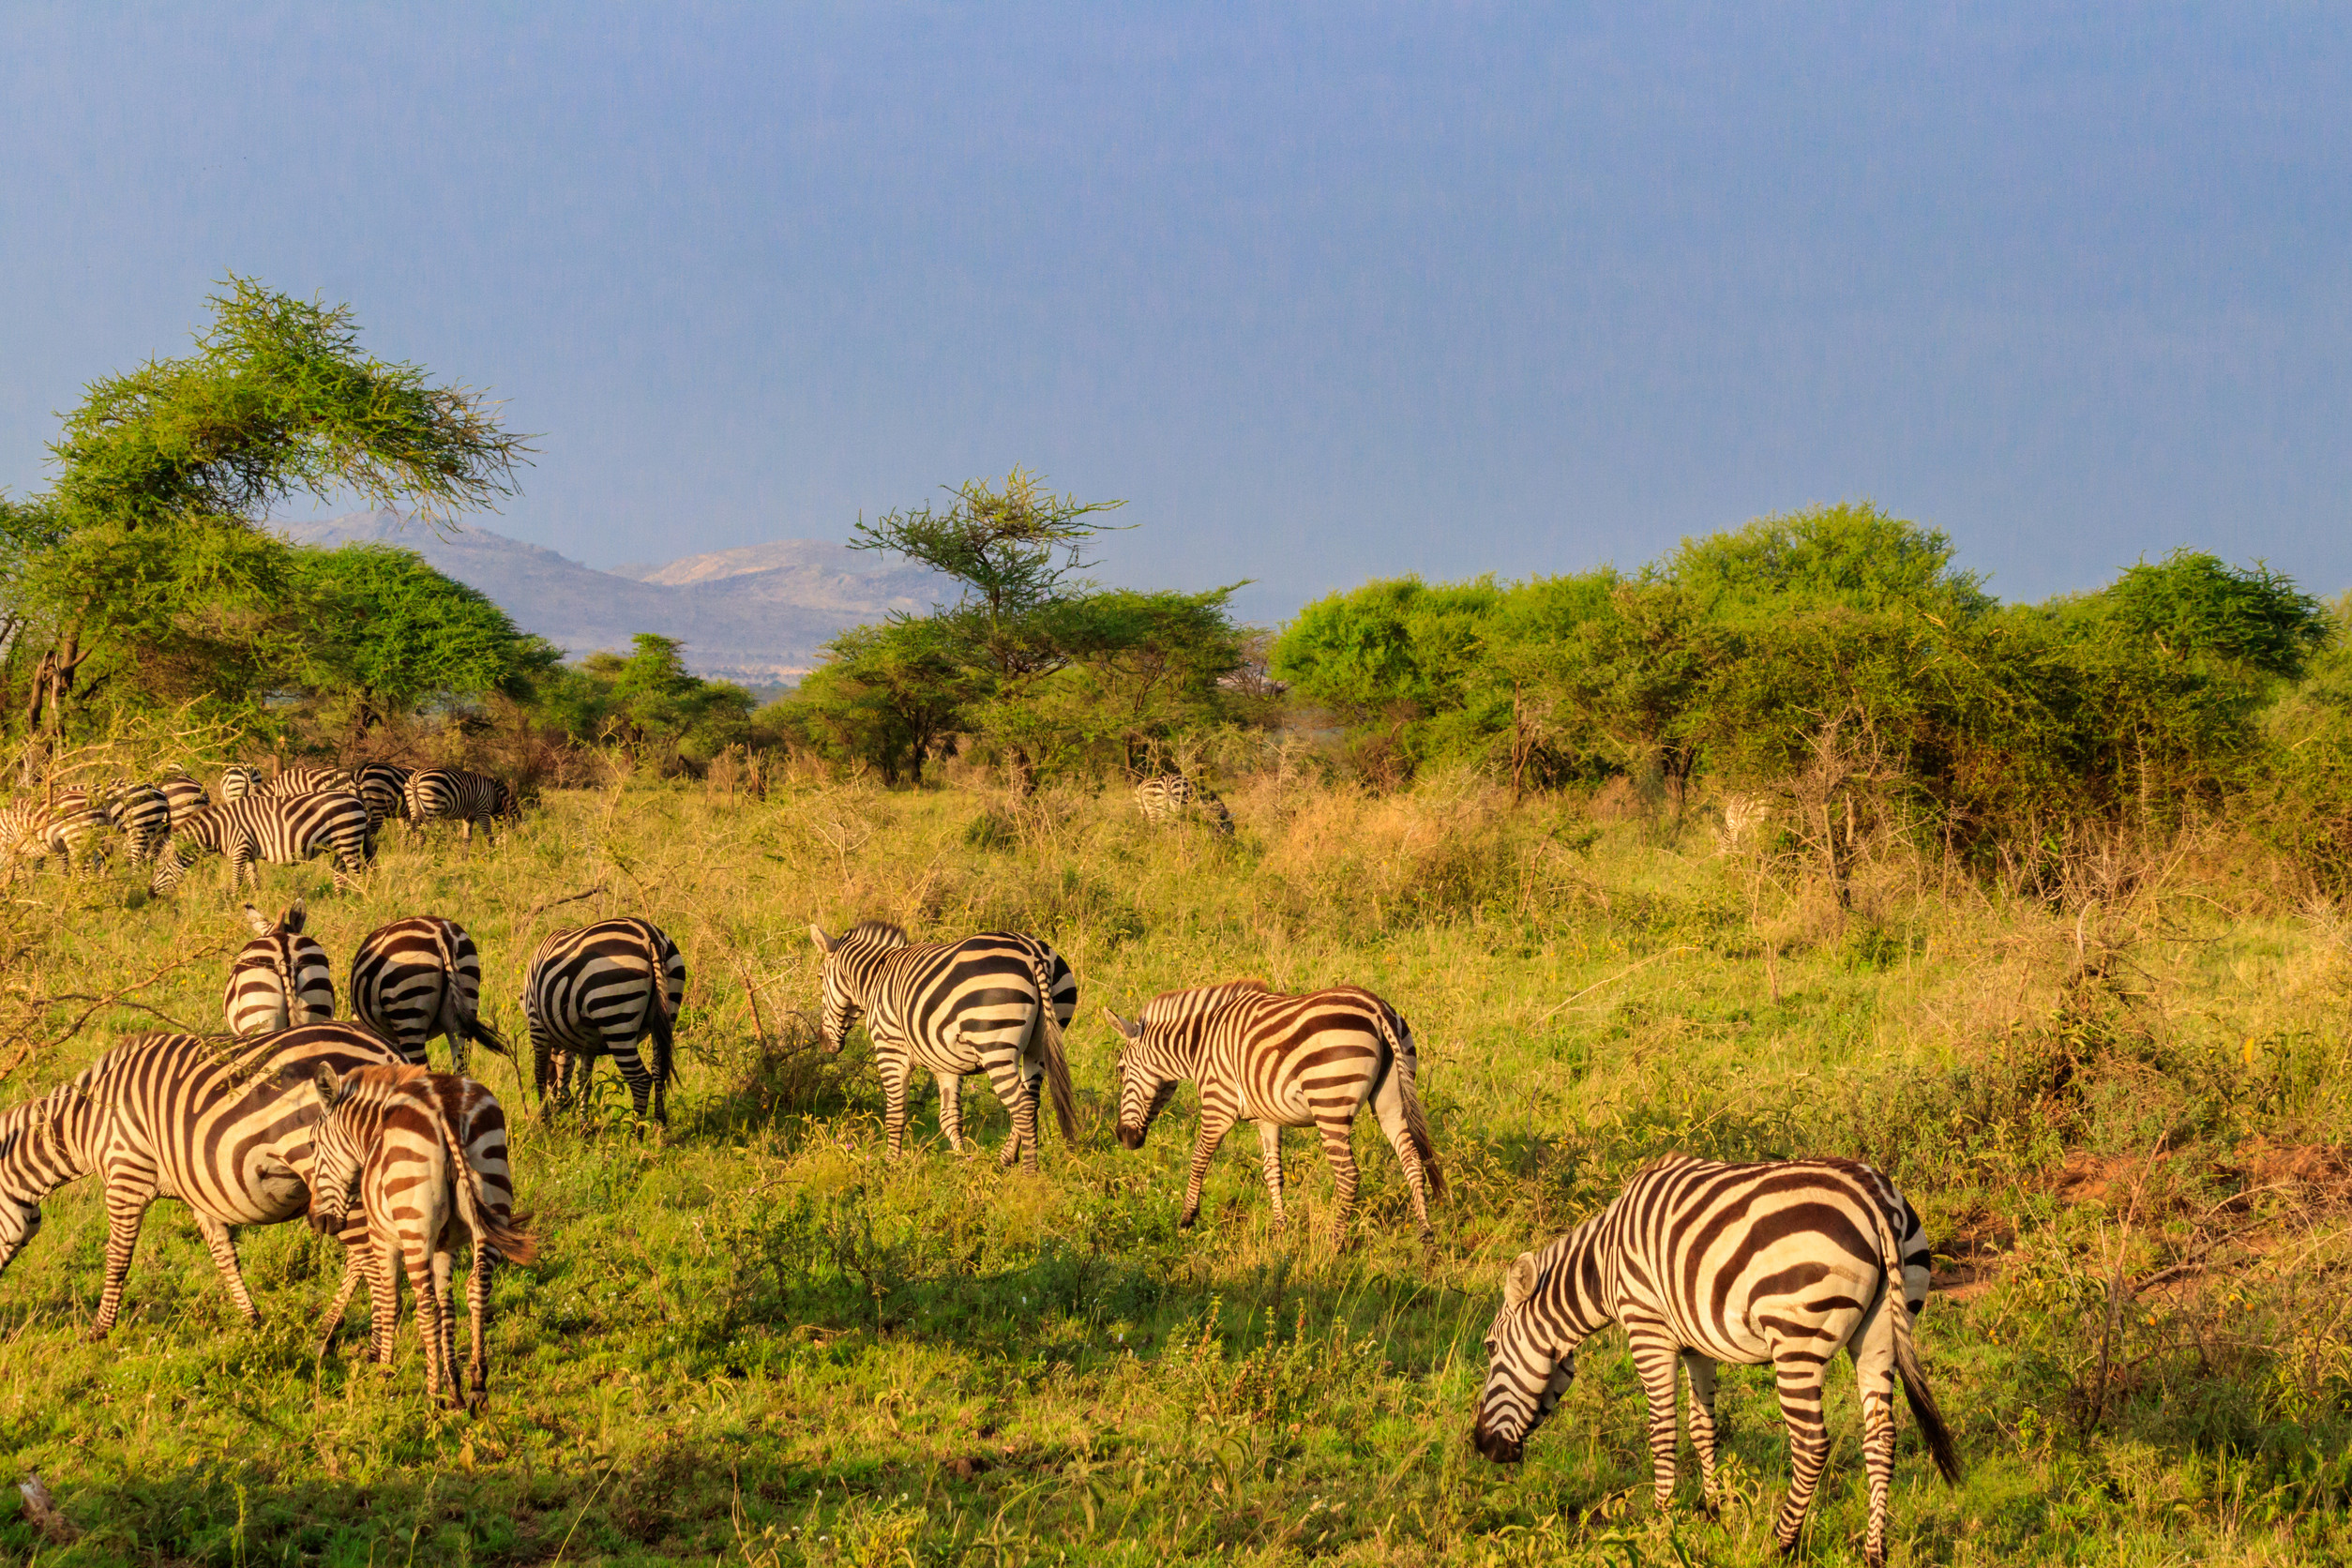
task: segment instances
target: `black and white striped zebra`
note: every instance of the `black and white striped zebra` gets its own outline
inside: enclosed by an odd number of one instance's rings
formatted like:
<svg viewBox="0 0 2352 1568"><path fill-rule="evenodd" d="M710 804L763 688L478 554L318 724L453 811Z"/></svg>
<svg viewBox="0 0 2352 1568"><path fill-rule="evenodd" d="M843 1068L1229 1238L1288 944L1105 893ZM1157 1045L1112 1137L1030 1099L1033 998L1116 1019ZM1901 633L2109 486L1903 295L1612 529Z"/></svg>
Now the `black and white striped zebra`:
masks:
<svg viewBox="0 0 2352 1568"><path fill-rule="evenodd" d="M1196 813L1217 834L1230 837L1234 830L1230 812L1216 793L1181 774L1172 773L1146 778L1136 786L1133 798L1145 821L1155 825L1180 822Z"/></svg>
<svg viewBox="0 0 2352 1568"><path fill-rule="evenodd" d="M104 837L113 826L102 807L93 805L81 791L70 791L50 798L27 798L0 808L0 867L11 876L21 865L37 872L54 857L68 877L82 871L98 872L105 866Z"/></svg>
<svg viewBox="0 0 2352 1568"><path fill-rule="evenodd" d="M837 938L812 924L811 936L823 957L823 1041L829 1053L842 1049L853 1020L864 1015L884 1092L887 1143L894 1157L902 1151L908 1087L919 1070L932 1075L939 1092L941 1131L957 1153L962 1151L960 1090L963 1076L984 1072L1011 1116L1013 1132L998 1157L1004 1167L1020 1158L1033 1170L1038 1164L1040 1088L1048 1093L1063 1138L1075 1143L1078 1126L1063 1033L1078 1004L1078 985L1065 961L1045 942L1022 934L992 931L952 943L911 944L903 929L884 922L866 920Z"/></svg>
<svg viewBox="0 0 2352 1568"><path fill-rule="evenodd" d="M505 1040L478 1019L481 963L474 940L457 922L434 914L397 920L368 934L352 960L349 982L354 1015L391 1041L410 1065L429 1066L427 1043L438 1033L447 1040L454 1072L466 1072L464 1043L471 1039L500 1054L511 1054Z"/></svg>
<svg viewBox="0 0 2352 1568"><path fill-rule="evenodd" d="M353 775L358 792L369 806L372 821L379 825L388 819L407 817L406 788L412 770L390 763L371 762L357 766Z"/></svg>
<svg viewBox="0 0 2352 1568"><path fill-rule="evenodd" d="M1691 1384L1691 1427L1709 1508L1715 1502L1715 1368L1718 1363L1773 1365L1791 1453L1791 1484L1773 1532L1783 1551L1793 1549L1830 1448L1822 1419L1823 1370L1841 1348L1854 1360L1860 1385L1869 1504L1866 1560L1876 1568L1885 1560L1885 1515L1894 1451L1893 1385L1898 1376L1935 1462L1949 1482L1960 1479L1959 1460L1917 1355L1913 1324L1928 1292L1929 1251L1917 1215L1881 1174L1857 1162L1823 1159L1726 1166L1673 1154L1640 1171L1600 1214L1509 1267L1503 1303L1485 1339L1490 1360L1473 1430L1477 1447L1490 1461L1518 1462L1528 1435L1551 1412L1569 1383L1577 1344L1609 1321L1622 1324L1648 1400L1656 1504L1669 1505L1676 1473L1678 1364Z"/></svg>
<svg viewBox="0 0 2352 1568"><path fill-rule="evenodd" d="M1359 1177L1351 1145L1354 1118L1367 1102L1403 1168L1423 1242L1432 1239L1427 1200L1444 1194L1442 1174L1417 1093L1417 1054L1407 1022L1383 999L1358 987L1337 987L1301 996L1273 993L1262 981L1247 980L1162 994L1151 1001L1134 1021L1108 1015L1123 1037L1119 1059L1119 1138L1128 1149L1140 1148L1150 1126L1184 1080L1198 1083L1201 1113L1179 1228L1195 1223L1211 1162L1223 1138L1238 1120L1258 1123L1263 1169L1278 1227L1284 1218L1279 1132L1286 1126L1315 1126L1334 1178L1337 1233L1344 1235L1353 1209Z"/></svg>
<svg viewBox="0 0 2352 1568"><path fill-rule="evenodd" d="M39 1203L56 1187L91 1173L101 1175L109 1227L102 1289L89 1337L102 1338L115 1322L143 1219L155 1199L169 1196L187 1202L237 1309L250 1322L260 1316L238 1271L230 1226L279 1223L303 1216L309 1205L314 1124L322 1112L309 1080L322 1064L342 1073L357 1066L398 1063L389 1046L357 1026L325 1023L228 1044L182 1033L129 1035L59 1089L0 1115L0 1272L40 1228ZM358 1260L347 1256L345 1301L362 1274ZM342 1232L347 1248L365 1239L363 1222Z"/></svg>
<svg viewBox="0 0 2352 1568"><path fill-rule="evenodd" d="M157 785L128 779L116 779L98 793L94 803L103 811L109 822L125 835L132 865L146 865L159 853L173 823L170 799Z"/></svg>
<svg viewBox="0 0 2352 1568"><path fill-rule="evenodd" d="M596 1058L611 1054L629 1088L638 1118L646 1116L650 1097L654 1120L666 1124L666 1087L674 1077L672 1032L686 985L686 966L680 950L660 929L642 918L617 918L551 934L541 942L531 962L520 999L535 1058L535 1078L543 1116L571 1103L576 1088L583 1102ZM650 1066L637 1046L649 1036L654 1044Z"/></svg>
<svg viewBox="0 0 2352 1568"><path fill-rule="evenodd" d="M329 958L323 945L304 931L306 912L303 902L296 898L274 924L250 904L243 906L245 916L257 936L234 957L223 1003L230 1032L240 1036L281 1030L306 1023L329 1021L333 1017L335 997Z"/></svg>
<svg viewBox="0 0 2352 1568"><path fill-rule="evenodd" d="M171 825L175 826L196 811L206 808L212 804L211 797L200 783L184 776L171 776L159 780L157 787L166 799Z"/></svg>
<svg viewBox="0 0 2352 1568"><path fill-rule="evenodd" d="M231 861L233 889L249 875L256 889L260 886L257 862L294 865L324 849L332 855L336 889L354 888L371 858L368 811L357 796L345 792L281 797L249 796L193 814L173 834L173 850L158 858L150 891L158 896L176 886L200 852L220 852Z"/></svg>
<svg viewBox="0 0 2352 1568"><path fill-rule="evenodd" d="M309 764L282 769L260 784L253 793L266 797L286 797L334 792L358 792L356 780L351 772L337 765Z"/></svg>
<svg viewBox="0 0 2352 1568"><path fill-rule="evenodd" d="M219 793L222 803L227 804L247 798L261 792L265 777L258 768L245 764L230 764L224 768L219 781Z"/></svg>
<svg viewBox="0 0 2352 1568"><path fill-rule="evenodd" d="M493 823L501 818L520 820L520 805L512 790L501 780L465 770L450 768L431 768L416 771L406 782L407 819L416 829L436 819L459 822L463 838L469 843L475 823L480 822L489 840Z"/></svg>

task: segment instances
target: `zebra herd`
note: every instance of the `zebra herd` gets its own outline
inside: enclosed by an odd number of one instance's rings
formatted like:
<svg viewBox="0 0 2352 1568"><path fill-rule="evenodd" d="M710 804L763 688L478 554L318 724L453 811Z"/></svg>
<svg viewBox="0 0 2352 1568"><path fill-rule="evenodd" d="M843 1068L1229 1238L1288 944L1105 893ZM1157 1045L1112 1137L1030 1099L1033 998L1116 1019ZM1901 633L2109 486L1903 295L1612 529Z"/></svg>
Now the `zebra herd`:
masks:
<svg viewBox="0 0 2352 1568"><path fill-rule="evenodd" d="M520 801L505 782L467 770L439 766L417 770L375 761L352 768L291 767L267 777L249 765L232 764L219 776L218 804L193 778L174 776L154 783L118 778L98 789L64 788L0 806L0 877L12 879L20 869L38 872L53 857L68 875L103 868L108 845L119 835L132 866L153 866L149 892L159 897L178 885L199 854L220 853L231 863L233 882L259 882L258 864L293 864L326 852L339 891L354 886L372 858L383 822L397 817L417 829L433 821L455 822L468 844L478 822L488 837L497 821L520 819Z"/></svg>
<svg viewBox="0 0 2352 1568"><path fill-rule="evenodd" d="M479 1017L481 956L462 926L438 914L402 918L363 938L348 968L351 1021L336 1021L332 965L296 902L274 921L245 906L254 938L234 960L224 1003L232 1038L133 1034L52 1093L0 1112L0 1272L40 1228L39 1202L63 1183L98 1173L108 1217L104 1282L91 1336L113 1328L144 1210L159 1195L186 1200L239 1312L259 1320L237 1268L231 1227L307 1218L347 1248L342 1286L319 1323L323 1349L361 1284L370 1292L370 1358L387 1363L395 1349L399 1277L410 1282L430 1398L460 1399L451 1283L458 1248L471 1247L469 1400L486 1393L489 1279L497 1262L531 1262L540 1244L516 1211L504 1108L466 1073L465 1045L509 1050ZM1821 1408L1827 1363L1846 1351L1859 1380L1869 1509L1865 1560L1883 1564L1898 1380L1939 1471L1957 1482L1957 1452L1921 1365L1913 1327L1927 1294L1929 1251L1917 1213L1870 1167L1835 1158L1726 1166L1672 1154L1641 1170L1600 1214L1508 1267L1470 1435L1486 1459L1514 1464L1569 1387L1579 1345L1607 1323L1623 1327L1648 1405L1655 1494L1662 1510L1675 1490L1678 1383L1686 1380L1704 1500L1717 1501L1715 1376L1719 1364L1772 1364L1791 1454L1791 1483L1774 1529L1785 1550L1801 1531L1829 1451ZM1179 1227L1195 1224L1211 1160L1236 1122L1256 1123L1274 1224L1284 1224L1281 1130L1314 1126L1334 1176L1335 1225L1344 1235L1356 1204L1353 1124L1367 1105L1400 1164L1424 1244L1447 1184L1419 1094L1415 1036L1391 1003L1353 985L1287 996L1245 979L1164 992L1126 1018L1115 1013L1117 1138L1136 1150L1184 1081L1197 1085L1199 1111ZM837 1054L863 1020L883 1091L889 1154L902 1154L910 1085L927 1074L938 1088L941 1135L962 1153L961 1081L984 1074L1012 1122L998 1164L1036 1169L1047 1105L1066 1142L1079 1138L1066 1034L1078 1013L1078 983L1068 962L1040 937L1003 931L918 944L899 927L868 919L837 935L809 927L822 961L822 1046ZM686 968L678 945L648 920L619 917L551 934L532 954L521 994L542 1116L581 1098L596 1057L612 1055L640 1116L664 1122ZM238 807L326 802L368 835L389 814L489 822L513 814L513 794L478 776L390 780L359 769L273 794L278 782L232 774L219 807L118 787L75 807L144 832L160 800L173 838L196 822L260 823ZM1214 795L1173 775L1138 789L1146 817L1206 808L1227 833L1231 820ZM452 1072L430 1070L427 1042L447 1038ZM283 848L248 826L249 850Z"/></svg>

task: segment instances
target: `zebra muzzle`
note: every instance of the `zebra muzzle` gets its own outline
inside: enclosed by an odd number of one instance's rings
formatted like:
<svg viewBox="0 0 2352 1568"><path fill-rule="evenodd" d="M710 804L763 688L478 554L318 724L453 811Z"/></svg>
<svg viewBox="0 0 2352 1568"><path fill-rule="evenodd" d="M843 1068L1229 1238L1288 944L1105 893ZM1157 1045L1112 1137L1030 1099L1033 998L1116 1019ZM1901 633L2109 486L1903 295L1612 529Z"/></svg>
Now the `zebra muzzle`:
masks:
<svg viewBox="0 0 2352 1568"><path fill-rule="evenodd" d="M1117 1130L1118 1140L1123 1147L1131 1151L1139 1149L1145 1141L1145 1130L1139 1127L1132 1127L1123 1124Z"/></svg>
<svg viewBox="0 0 2352 1568"><path fill-rule="evenodd" d="M1524 1457L1524 1444L1522 1440L1506 1437L1481 1425L1475 1429L1473 1435L1475 1445L1484 1457L1497 1464L1515 1464L1522 1462Z"/></svg>

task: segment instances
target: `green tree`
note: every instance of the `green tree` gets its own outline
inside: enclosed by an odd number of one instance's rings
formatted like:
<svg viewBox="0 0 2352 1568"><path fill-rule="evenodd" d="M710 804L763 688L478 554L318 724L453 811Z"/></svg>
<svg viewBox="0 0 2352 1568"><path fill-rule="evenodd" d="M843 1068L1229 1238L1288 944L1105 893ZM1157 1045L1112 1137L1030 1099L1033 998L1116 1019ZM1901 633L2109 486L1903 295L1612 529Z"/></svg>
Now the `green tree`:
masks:
<svg viewBox="0 0 2352 1568"><path fill-rule="evenodd" d="M377 544L294 551L294 582L308 597L314 633L305 651L305 675L321 691L349 698L355 726L363 730L427 702L474 699L493 691L520 701L558 663L561 654L542 639L524 635L488 596L442 575L413 550Z"/></svg>
<svg viewBox="0 0 2352 1568"><path fill-rule="evenodd" d="M108 687L122 701L206 694L232 704L251 703L266 672L294 664L302 628L286 614L296 586L291 551L259 527L272 506L304 490L324 499L343 491L441 519L513 493L515 470L531 452L526 438L505 430L481 393L431 382L423 369L365 354L350 308L301 301L232 276L192 353L94 383L52 448L60 472L54 490L33 505L38 526L11 528L5 573L15 653L24 651L23 725L53 735L63 731L69 707Z"/></svg>

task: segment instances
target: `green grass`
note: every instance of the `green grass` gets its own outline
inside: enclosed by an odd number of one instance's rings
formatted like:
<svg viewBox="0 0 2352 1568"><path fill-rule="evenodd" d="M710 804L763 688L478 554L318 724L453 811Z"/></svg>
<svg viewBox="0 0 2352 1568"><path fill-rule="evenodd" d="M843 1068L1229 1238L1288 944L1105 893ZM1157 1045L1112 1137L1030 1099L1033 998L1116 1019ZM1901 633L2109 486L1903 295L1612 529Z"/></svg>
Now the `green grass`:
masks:
<svg viewBox="0 0 2352 1568"><path fill-rule="evenodd" d="M516 1030L520 962L549 927L643 912L681 941L691 971L669 1134L633 1130L609 1064L588 1126L541 1127L505 1062L478 1068L518 1118L517 1182L545 1244L540 1264L498 1275L490 1405L478 1418L430 1410L411 1323L389 1375L355 1359L356 1320L323 1360L308 1345L340 1260L299 1224L240 1236L264 1326L242 1325L177 1205L152 1211L115 1335L87 1346L104 1230L95 1183L65 1188L0 1289L0 1468L40 1472L83 1536L57 1548L0 1500L0 1557L67 1563L1292 1561L1762 1563L1787 1468L1766 1371L1727 1368L1722 1402L1734 1503L1705 1522L1689 1457L1677 1512L1651 1510L1641 1398L1620 1334L1604 1335L1520 1470L1486 1466L1466 1439L1503 1263L1593 1210L1651 1154L1858 1153L1890 1169L1949 1255L1921 1339L1970 1475L1945 1489L1904 1421L1892 1519L1894 1562L2307 1562L2352 1558L2352 1334L2344 1304L2347 958L2342 925L2224 837L2198 843L2088 912L2005 905L1884 848L1844 912L1774 862L1718 853L1712 837L1441 780L1388 801L1266 777L1232 791L1239 841L1145 831L1121 801L796 785L759 801L648 783L558 795L493 852L388 838L365 895L331 896L324 866L266 869L272 909L299 888L338 968L373 925L429 909L463 920L484 950L491 1021ZM1196 1231L1174 1229L1191 1129L1187 1095L1136 1154L1109 1138L1111 1033L1098 1015L1170 987L1254 973L1288 988L1352 980L1390 997L1412 1021L1451 1197L1431 1254L1415 1245L1401 1174L1372 1126L1359 1128L1365 1201L1350 1247L1327 1242L1329 1176L1304 1133L1288 1140L1293 1229L1273 1232L1249 1135L1228 1141ZM950 1156L919 1102L910 1157L887 1162L864 1036L837 1062L810 1048L817 971L807 924L894 917L924 936L1013 925L1049 935L1078 972L1081 1149L1048 1135L1040 1175L996 1169L1006 1117L975 1080L965 1104L981 1153ZM129 877L17 884L0 931L15 1026L62 1032L93 998L185 957L135 1001L186 1025L216 1028L225 952L243 933L216 860L173 899L150 903ZM1835 1454L1802 1555L1858 1563L1864 1515L1850 1374L1832 1375ZM117 1004L14 1073L0 1098L43 1091L157 1016Z"/></svg>

